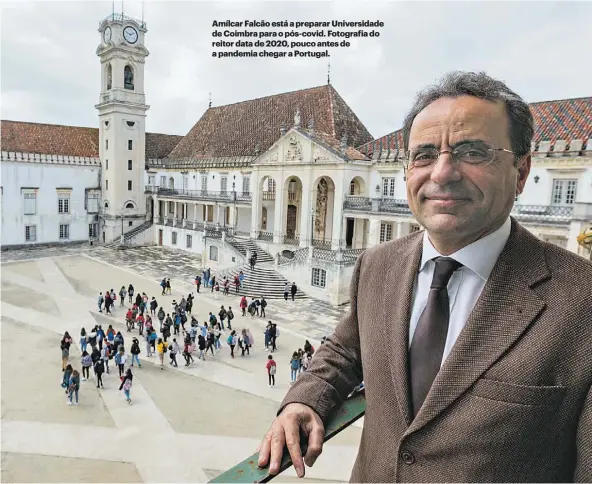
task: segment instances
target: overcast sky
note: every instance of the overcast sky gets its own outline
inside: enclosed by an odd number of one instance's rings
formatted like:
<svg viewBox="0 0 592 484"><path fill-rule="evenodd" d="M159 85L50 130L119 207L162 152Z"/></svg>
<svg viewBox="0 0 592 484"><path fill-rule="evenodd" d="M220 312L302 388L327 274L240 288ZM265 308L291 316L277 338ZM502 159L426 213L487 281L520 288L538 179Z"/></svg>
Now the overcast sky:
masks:
<svg viewBox="0 0 592 484"><path fill-rule="evenodd" d="M451 69L482 70L505 81L529 102L587 96L592 95L592 2L389 2L359 1L352 3L341 0L337 2L144 2L144 16L147 23L146 46L150 52L145 69L148 131L185 135L207 108L210 91L215 106L326 84L328 59L215 59L211 57L212 25L213 20L382 20L385 24L378 38L353 39L351 48L331 50L331 82L373 135L378 137L398 129L416 91ZM98 116L94 105L98 102L100 87L100 63L95 51L100 42L99 22L112 12L112 2L18 2L2 9L1 42L1 118L5 119L98 127ZM140 18L143 10L140 2L125 1L124 14ZM116 11L121 12L121 1L115 3Z"/></svg>

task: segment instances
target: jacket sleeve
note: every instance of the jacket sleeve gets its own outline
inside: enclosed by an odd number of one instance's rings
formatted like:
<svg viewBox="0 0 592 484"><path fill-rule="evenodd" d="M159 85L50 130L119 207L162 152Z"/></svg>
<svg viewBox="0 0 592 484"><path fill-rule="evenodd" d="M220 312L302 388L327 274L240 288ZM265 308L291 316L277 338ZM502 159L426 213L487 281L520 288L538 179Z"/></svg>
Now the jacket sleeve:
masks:
<svg viewBox="0 0 592 484"><path fill-rule="evenodd" d="M577 457L574 475L574 482L592 482L592 385L588 392L579 421L576 439Z"/></svg>
<svg viewBox="0 0 592 484"><path fill-rule="evenodd" d="M362 370L358 321L358 288L361 269L364 257L364 252L357 260L352 277L350 289L350 311L338 324L333 334L327 338L325 343L317 349L306 372L301 374L294 385L290 388L280 406L278 414L290 403L300 403L308 406L315 410L324 422L336 405L340 404L363 379Z"/></svg>

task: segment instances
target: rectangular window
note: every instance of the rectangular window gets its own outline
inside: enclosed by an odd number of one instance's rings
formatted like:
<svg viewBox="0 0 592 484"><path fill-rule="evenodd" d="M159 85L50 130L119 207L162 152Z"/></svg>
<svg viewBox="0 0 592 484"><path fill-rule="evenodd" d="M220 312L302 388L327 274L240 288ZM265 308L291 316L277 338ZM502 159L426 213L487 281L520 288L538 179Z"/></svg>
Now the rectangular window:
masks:
<svg viewBox="0 0 592 484"><path fill-rule="evenodd" d="M207 222L213 222L214 214L214 206L212 205L208 205L207 208Z"/></svg>
<svg viewBox="0 0 592 484"><path fill-rule="evenodd" d="M69 239L69 224L60 224L59 227L59 238L60 240L64 240Z"/></svg>
<svg viewBox="0 0 592 484"><path fill-rule="evenodd" d="M32 215L36 214L36 193L32 192L26 192L22 195L24 195L24 214L27 215Z"/></svg>
<svg viewBox="0 0 592 484"><path fill-rule="evenodd" d="M355 195L355 182L353 181L350 182L350 186L349 195L351 196Z"/></svg>
<svg viewBox="0 0 592 484"><path fill-rule="evenodd" d="M382 193L383 197L390 198L394 198L395 194L395 178L383 178L383 188Z"/></svg>
<svg viewBox="0 0 592 484"><path fill-rule="evenodd" d="M184 175L182 178L182 184L183 190L187 190L188 188L188 176Z"/></svg>
<svg viewBox="0 0 592 484"><path fill-rule="evenodd" d="M249 195L250 191L250 178L248 177L243 177L242 182L242 189L243 195Z"/></svg>
<svg viewBox="0 0 592 484"><path fill-rule="evenodd" d="M171 239L172 246L177 244L177 232L172 232Z"/></svg>
<svg viewBox="0 0 592 484"><path fill-rule="evenodd" d="M130 180L128 180L128 191L131 191L132 189L132 181Z"/></svg>
<svg viewBox="0 0 592 484"><path fill-rule="evenodd" d="M108 180L105 180L105 190L108 190L109 184L108 185Z"/></svg>
<svg viewBox="0 0 592 484"><path fill-rule="evenodd" d="M108 170L109 163L108 165L108 159L104 160L106 161L105 165L105 169Z"/></svg>
<svg viewBox="0 0 592 484"><path fill-rule="evenodd" d="M218 259L218 247L216 246L211 246L210 249L210 255L209 259L215 261L219 260Z"/></svg>
<svg viewBox="0 0 592 484"><path fill-rule="evenodd" d="M191 235L187 235L186 238L186 247L188 248L192 248L192 237Z"/></svg>
<svg viewBox="0 0 592 484"><path fill-rule="evenodd" d="M108 139L106 139L105 142L105 148L108 149L109 147Z"/></svg>
<svg viewBox="0 0 592 484"><path fill-rule="evenodd" d="M133 221L129 221L128 224L129 227L132 227L133 225Z"/></svg>
<svg viewBox="0 0 592 484"><path fill-rule="evenodd" d="M87 199L87 212L90 213L98 213L99 209L99 194L97 193L89 193Z"/></svg>
<svg viewBox="0 0 592 484"><path fill-rule="evenodd" d="M128 170L132 170L132 160L128 160Z"/></svg>
<svg viewBox="0 0 592 484"><path fill-rule="evenodd" d="M128 150L132 150L133 143L132 140L128 140Z"/></svg>
<svg viewBox="0 0 592 484"><path fill-rule="evenodd" d="M92 223L90 224L89 225L89 238L96 238L97 236L97 224L93 223Z"/></svg>
<svg viewBox="0 0 592 484"><path fill-rule="evenodd" d="M326 271L323 269L317 268L313 268L312 271L312 286L324 288L326 285Z"/></svg>
<svg viewBox="0 0 592 484"><path fill-rule="evenodd" d="M380 242L386 242L392 240L393 227L392 223L381 223L380 234Z"/></svg>
<svg viewBox="0 0 592 484"><path fill-rule="evenodd" d="M552 205L571 205L575 203L577 187L577 180L563 179L553 179Z"/></svg>
<svg viewBox="0 0 592 484"><path fill-rule="evenodd" d="M148 183L150 186L154 186L155 184L155 176L149 176L148 179Z"/></svg>
<svg viewBox="0 0 592 484"><path fill-rule="evenodd" d="M25 228L25 241L29 242L36 241L36 225L26 225Z"/></svg>
<svg viewBox="0 0 592 484"><path fill-rule="evenodd" d="M58 199L58 213L61 214L67 214L70 212L69 209L69 205L70 197L60 196Z"/></svg>
<svg viewBox="0 0 592 484"><path fill-rule="evenodd" d="M161 176L160 179L160 187L165 188L166 186L166 176Z"/></svg>
<svg viewBox="0 0 592 484"><path fill-rule="evenodd" d="M412 233L417 232L421 230L421 226L417 224L412 224L410 227L410 233Z"/></svg>
<svg viewBox="0 0 592 484"><path fill-rule="evenodd" d="M227 177L226 175L222 175L221 178L221 191L222 193L226 193L228 191L227 188Z"/></svg>
<svg viewBox="0 0 592 484"><path fill-rule="evenodd" d="M202 175L201 178L201 188L202 194L207 194L207 175Z"/></svg>

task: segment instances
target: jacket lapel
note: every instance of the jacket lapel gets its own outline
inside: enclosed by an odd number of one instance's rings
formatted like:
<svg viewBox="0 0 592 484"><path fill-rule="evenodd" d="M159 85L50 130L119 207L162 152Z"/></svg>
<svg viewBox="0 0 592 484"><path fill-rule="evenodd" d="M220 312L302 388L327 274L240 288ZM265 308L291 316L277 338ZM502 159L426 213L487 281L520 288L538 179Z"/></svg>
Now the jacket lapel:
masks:
<svg viewBox="0 0 592 484"><path fill-rule="evenodd" d="M418 430L439 415L478 380L482 374L498 360L518 339L544 308L545 304L530 287L549 276L542 244L532 235L512 219L512 229L509 239L496 264L476 304L449 355L437 376L423 405L408 430L407 434Z"/></svg>
<svg viewBox="0 0 592 484"><path fill-rule="evenodd" d="M422 236L417 236L409 239L409 243L401 248L395 253L388 252L388 260L384 260L385 267L389 267L386 276L384 291L382 326L384 333L384 341L390 342L385 349L389 362L391 374L395 389L395 393L400 410L408 426L412 422L411 402L409 390L408 359L409 323L410 318L414 285L418 271L422 253Z"/></svg>

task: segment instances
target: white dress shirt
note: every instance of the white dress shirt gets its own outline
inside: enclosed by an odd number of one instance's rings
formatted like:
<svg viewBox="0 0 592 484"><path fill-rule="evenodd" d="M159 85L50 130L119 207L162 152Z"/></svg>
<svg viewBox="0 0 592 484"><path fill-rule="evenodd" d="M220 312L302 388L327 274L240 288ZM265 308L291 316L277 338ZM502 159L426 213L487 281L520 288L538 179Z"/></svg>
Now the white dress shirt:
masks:
<svg viewBox="0 0 592 484"><path fill-rule="evenodd" d="M511 229L511 221L509 217L499 229L467 246L448 256L464 265L454 272L447 285L450 307L450 315L448 332L442 360L443 364L455 343L478 299L494 266L508 239ZM435 267L435 263L432 259L443 256L433 246L426 231L423 238L423 249L421 263L414 287L409 332L409 345L410 345L421 314L426 306Z"/></svg>

